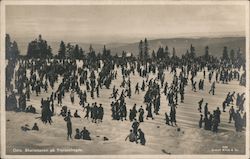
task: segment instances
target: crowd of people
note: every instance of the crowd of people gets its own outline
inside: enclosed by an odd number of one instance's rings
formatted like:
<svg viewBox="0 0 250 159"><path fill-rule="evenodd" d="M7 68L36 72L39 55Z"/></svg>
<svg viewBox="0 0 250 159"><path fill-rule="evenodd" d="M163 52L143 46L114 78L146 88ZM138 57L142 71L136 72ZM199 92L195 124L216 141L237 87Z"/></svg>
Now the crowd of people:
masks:
<svg viewBox="0 0 250 159"><path fill-rule="evenodd" d="M41 120L44 124L48 123L53 124L52 117L56 114L55 107L60 107L61 111L59 115L63 117L67 124L67 140L72 139L72 117L87 120L90 118L93 123L99 123L103 122L104 116L104 111L107 106L100 102L99 107L96 101L90 105L89 99L99 101L101 90L108 89L113 85L112 92L108 98L112 101L110 105L111 117L113 120L128 121L133 122L129 137L130 142L139 141L144 146L146 142L144 132L139 127L140 123L145 122L149 119L155 120L156 116L160 115L161 107L167 107L168 112L164 112L167 125L177 126L177 107L185 102L185 93L188 85L195 92L204 91L211 95L216 95L216 86L218 83L227 84L233 81L238 81L240 85L244 85L245 81L246 72L244 64L233 64L228 61L223 61L216 58L211 58L208 62L201 59L194 61L189 58L180 58L176 57L159 59L152 59L144 60L131 57L117 57L111 56L95 57L90 56L83 60L67 59L53 59L49 58L45 59L29 59L21 58L16 61L9 61L6 70L9 75L6 84L6 110L25 111L41 113ZM241 131L246 126L244 103L245 99L244 94L237 93L235 100L235 91L232 93L229 92L222 106L224 113L227 106L231 106L229 113L229 122L234 121L235 125L236 131ZM199 106L198 110L200 114L199 127L217 132L220 123L222 122L220 118L222 112L219 107L211 112L208 109L208 103L203 107L204 98L198 102ZM32 106L28 108L26 102L32 100L31 94L41 98L41 112L40 112ZM130 100L133 95L143 94L144 98L139 100L143 101L143 105L139 105L128 106L126 101ZM75 139L81 139L90 140L89 131L84 127L82 131L76 128ZM64 99L69 97L72 105L78 105L73 116L69 107L65 105ZM139 76L137 84L132 82L131 78L136 75ZM122 80L121 84L117 85L111 83L118 78ZM210 90L205 90L204 81L208 81L210 86ZM85 116L78 115L78 110L85 111ZM168 105L162 105L161 99L166 99ZM46 100L41 96L42 92L48 95ZM198 73L203 73L203 77L198 80ZM235 111L233 105L234 101L238 110ZM76 97L79 97L79 103L76 103ZM166 80L167 76L173 78L170 80ZM70 96L64 96L67 92ZM198 89L195 88L198 82ZM244 113L242 118L241 113Z"/></svg>

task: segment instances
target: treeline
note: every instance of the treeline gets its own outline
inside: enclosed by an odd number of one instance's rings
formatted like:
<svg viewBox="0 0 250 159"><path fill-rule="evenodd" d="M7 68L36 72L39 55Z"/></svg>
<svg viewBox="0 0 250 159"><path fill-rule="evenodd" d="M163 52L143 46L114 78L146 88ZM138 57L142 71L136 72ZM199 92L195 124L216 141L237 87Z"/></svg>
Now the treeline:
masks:
<svg viewBox="0 0 250 159"><path fill-rule="evenodd" d="M187 49L186 53L182 54L181 58L177 56L176 55L175 47L172 48L172 54L167 45L164 47L160 46L156 52L153 49L150 55L149 52L149 45L147 40L145 37L145 40L140 40L139 45L139 54L138 58L141 60L151 60L149 59L158 60L170 59L173 60L182 60L180 59L187 61L191 63L196 61L198 60L202 60L208 62L216 60L220 60L219 59L211 55L210 54L209 50L209 46L204 47L204 54L200 56L197 56L195 49L195 47L191 44L189 49ZM240 48L236 51L232 48L229 53L227 46L224 46L220 59L222 62L226 63L237 64L241 64L245 63L245 59L240 49Z"/></svg>
<svg viewBox="0 0 250 159"><path fill-rule="evenodd" d="M52 58L52 57L61 59L65 58L74 59L97 59L104 58L108 59L112 57L111 51L104 46L102 52L96 53L90 44L89 50L84 51L78 44L74 45L70 43L65 44L65 42L61 41L59 49L57 54L53 55L51 46L48 45L46 40L43 39L41 35L37 37L39 38L32 41L28 44L27 54L26 57L31 58ZM159 45L158 51L150 50L149 44L147 38L143 39L145 40L140 40L138 48L139 53L137 58L142 61L169 59L177 60L184 59L192 63L197 60L203 60L208 62L216 58L209 54L209 48L207 45L204 49L204 53L201 57L196 55L195 47L191 44L189 49L180 57L176 56L176 52L174 46L172 49L172 54L167 45L164 47ZM222 51L222 55L220 59L227 62L234 63L244 63L245 59L239 48L236 52L232 48L229 52L227 47L225 46ZM20 55L17 44L14 40L12 43L9 34L6 34L6 59L17 59ZM122 53L122 57L126 57L127 54L124 50ZM114 57L118 57L117 53ZM132 54L128 56L134 56Z"/></svg>
<svg viewBox="0 0 250 159"><path fill-rule="evenodd" d="M5 41L5 55L6 59L13 60L17 59L20 54L19 49L18 51L18 46L16 42L16 41L11 42L11 38L10 38L9 34L6 34Z"/></svg>

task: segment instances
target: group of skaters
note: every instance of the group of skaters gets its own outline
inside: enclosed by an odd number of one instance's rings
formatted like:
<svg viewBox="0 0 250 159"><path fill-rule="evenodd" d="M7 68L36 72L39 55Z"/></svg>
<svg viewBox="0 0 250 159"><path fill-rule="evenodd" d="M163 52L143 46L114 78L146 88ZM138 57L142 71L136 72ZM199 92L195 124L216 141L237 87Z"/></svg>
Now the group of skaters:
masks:
<svg viewBox="0 0 250 159"><path fill-rule="evenodd" d="M68 93L71 102L73 106L78 105L75 109L81 109L87 113L82 117L79 115L77 110L74 114L74 118L90 118L93 123L99 123L103 121L104 113L104 109L101 104L94 103L90 106L87 100L89 95L94 100L100 97L101 89L110 89L112 82L118 78L118 72L121 72L122 81L121 85L113 85L113 90L110 97L113 101L111 105L112 120L128 120L134 123L136 122L141 123L150 118L154 120L156 116L160 114L160 110L163 106L161 103L161 98L166 99L168 103L168 112L165 113L166 124L174 126L177 126L176 113L177 115L177 106L185 102L185 94L186 86L190 85L193 92L202 91L206 91L212 95L216 95L216 83L221 83L225 84L235 80L239 81L239 84L244 85L245 81L245 66L241 64L236 65L215 59L206 62L202 60L193 61L189 59L175 57L171 59L167 58L152 60L154 59L147 60L137 59L134 57L117 57L109 55L99 57L90 55L81 61L73 59L32 59L27 59L21 58L16 61L9 61L6 69L10 75L9 79L6 83L6 110L15 110L26 111L26 101L29 101L32 94L39 97L52 91L50 97L45 100L41 99L41 119L45 124L48 123L52 124L52 118L55 113L55 101L57 100L57 106L61 107L60 115L62 115L67 124L68 138L72 138L72 126L71 117L73 117L67 107L62 106L64 103L65 93ZM204 113L201 117L199 124L200 128L204 125L204 129L218 132L221 112L218 108L211 113L208 110L208 103L204 107ZM138 110L136 103L130 110L125 101L143 92L145 99L136 99L143 101ZM241 95L237 96L236 102L240 112L244 112L244 99ZM144 137L144 133L139 129L132 129L132 132L136 137L135 141ZM130 85L134 82L130 79L137 73L141 82L136 83L134 88ZM204 84L204 80L208 80L210 85L210 90L205 90ZM229 105L233 98L230 93L226 100L225 105ZM236 111L236 115L232 115L232 119L237 123L239 119ZM198 79L197 74L203 72L203 78ZM82 136L79 129L77 131L77 137ZM80 102L76 103L75 95L77 95ZM198 80L199 82L198 90L195 90ZM166 77L173 78L170 80L166 81ZM171 73L167 74L163 73L167 70ZM240 68L243 68L244 73L241 73ZM202 101L199 108L201 112ZM231 114L234 111L230 110ZM138 120L135 120L138 115Z"/></svg>
<svg viewBox="0 0 250 159"><path fill-rule="evenodd" d="M129 130L131 131L130 132L129 135L125 138L125 142L128 138L130 142L136 142L134 143L138 144L138 139L139 141L139 142L141 145L145 145L146 143L145 135L143 131L139 128L140 123L135 119L134 119L131 127L133 128Z"/></svg>
<svg viewBox="0 0 250 159"><path fill-rule="evenodd" d="M200 114L199 127L202 128L202 127L206 130L210 130L216 133L218 132L218 128L221 121L220 116L222 112L226 112L226 108L229 107L229 119L228 123L231 123L233 119L236 132L241 132L246 125L246 112L244 112L244 108L245 96L244 98L245 93L239 94L241 93L237 93L237 97L235 97L235 92L230 93L229 91L225 99L222 104L222 107L223 111L221 112L219 108L219 107L211 113L210 112L208 109L208 103L205 103L204 108L203 110L202 107L202 105L204 101L203 97L198 103L198 111L201 113L202 113L202 109L204 114ZM234 104L235 102L235 106Z"/></svg>

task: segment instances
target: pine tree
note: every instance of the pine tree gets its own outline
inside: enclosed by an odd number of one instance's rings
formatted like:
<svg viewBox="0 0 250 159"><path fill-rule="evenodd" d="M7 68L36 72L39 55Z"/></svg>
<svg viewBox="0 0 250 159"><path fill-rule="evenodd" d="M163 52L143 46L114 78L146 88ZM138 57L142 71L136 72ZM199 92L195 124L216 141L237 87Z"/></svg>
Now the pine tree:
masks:
<svg viewBox="0 0 250 159"><path fill-rule="evenodd" d="M169 57L169 53L168 46L165 47L164 58L168 58Z"/></svg>
<svg viewBox="0 0 250 159"><path fill-rule="evenodd" d="M191 43L190 50L190 56L191 58L195 58L196 54L195 53L195 49Z"/></svg>
<svg viewBox="0 0 250 159"><path fill-rule="evenodd" d="M228 53L226 45L223 50L222 60L223 59L224 60L228 60L229 58Z"/></svg>
<svg viewBox="0 0 250 159"><path fill-rule="evenodd" d="M11 55L10 56L11 52L10 54L11 50L11 40L9 34L6 34L5 41L5 53L6 59L10 59Z"/></svg>
<svg viewBox="0 0 250 159"><path fill-rule="evenodd" d="M17 41L13 41L13 42L11 50L11 54L13 59L17 59L20 53L19 54L18 46L16 42Z"/></svg>
<svg viewBox="0 0 250 159"><path fill-rule="evenodd" d="M58 57L61 58L65 58L66 50L65 43L62 41L61 40L60 47L58 53Z"/></svg>
<svg viewBox="0 0 250 159"><path fill-rule="evenodd" d="M232 49L230 52L230 60L233 61L235 60L235 51Z"/></svg>
<svg viewBox="0 0 250 159"><path fill-rule="evenodd" d="M176 52L174 47L173 49L172 58L175 58L176 56Z"/></svg>
<svg viewBox="0 0 250 159"><path fill-rule="evenodd" d="M205 48L205 55L204 56L205 60L209 60L209 47L207 45Z"/></svg>
<svg viewBox="0 0 250 159"><path fill-rule="evenodd" d="M147 60L149 56L148 51L149 50L148 47L148 43L147 38L145 38L144 43L144 59Z"/></svg>
<svg viewBox="0 0 250 159"><path fill-rule="evenodd" d="M139 59L143 59L143 41L141 40L139 44Z"/></svg>
<svg viewBox="0 0 250 159"><path fill-rule="evenodd" d="M11 42L11 39L9 35L10 34L6 34L5 41L5 49L6 49L5 51L6 59L12 60L16 60L18 57L20 53L18 49L18 45L17 45L16 41Z"/></svg>
<svg viewBox="0 0 250 159"><path fill-rule="evenodd" d="M164 58L164 49L161 47L160 46L157 52L157 58Z"/></svg>
<svg viewBox="0 0 250 159"><path fill-rule="evenodd" d="M80 59L80 52L78 44L76 44L73 51L73 57L71 58L76 59Z"/></svg>
<svg viewBox="0 0 250 159"><path fill-rule="evenodd" d="M52 50L50 46L48 45L46 40L43 40L41 35L39 35L39 40L35 39L37 40L31 41L28 45L27 55L28 57L39 58L45 58L52 57Z"/></svg>
<svg viewBox="0 0 250 159"><path fill-rule="evenodd" d="M82 59L84 58L84 52L82 48L80 48L79 52L81 60Z"/></svg>
<svg viewBox="0 0 250 159"><path fill-rule="evenodd" d="M156 59L156 55L154 49L152 52L152 58L155 59Z"/></svg>

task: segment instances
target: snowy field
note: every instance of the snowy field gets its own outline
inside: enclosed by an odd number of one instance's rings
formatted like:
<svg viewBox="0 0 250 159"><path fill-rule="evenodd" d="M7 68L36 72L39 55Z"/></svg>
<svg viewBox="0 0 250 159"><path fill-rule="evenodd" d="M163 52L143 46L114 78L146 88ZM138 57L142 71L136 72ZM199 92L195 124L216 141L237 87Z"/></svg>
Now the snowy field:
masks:
<svg viewBox="0 0 250 159"><path fill-rule="evenodd" d="M75 128L81 129L85 126L90 131L90 135L93 140L91 141L73 139L69 141L66 138L67 132L66 123L61 116L57 116L60 112L61 108L55 100L55 112L58 114L52 117L53 122L52 125L44 124L37 118L41 116L40 100L42 96L45 99L50 96L52 89L49 87L48 93L42 91L41 95L36 96L34 91L31 95L31 101L27 101L27 106L32 104L37 110L38 114L34 114L21 112L6 112L6 153L11 155L26 154L53 154L66 154L103 155L105 154L110 155L115 154L120 155L131 154L129 155L165 154L167 155L172 154L176 155L181 154L245 154L245 131L236 133L234 123L228 123L229 115L228 111L229 107L226 108L226 112L222 112L222 104L228 92L232 92L241 93L245 91L245 87L239 85L239 81L232 81L228 84L220 84L216 83L215 96L208 94L211 85L208 81L208 77L206 77L203 91L197 89L197 93L191 90L190 81L187 87L185 87L185 98L184 103L179 103L176 114L177 124L181 131L177 131L177 127L173 127L165 124L165 112L169 113L170 109L168 105L164 94L161 95L161 100L160 115L155 116L154 120L149 119L139 125L145 134L146 142L145 146L133 143L124 140L129 133L132 123L129 121L120 121L112 120L111 115L111 105L112 99L109 99L114 84L121 91L120 85L122 81L121 73L119 68L118 73L118 78L112 82L110 89L100 89L100 97L93 100L88 92L88 103L97 102L98 106L101 102L104 108L104 118L102 123L96 124L83 118L85 113L79 105L79 99L75 94L75 104L71 105L69 93L65 93L63 101L63 105L67 105L73 114L77 108L79 114L82 118L72 118L73 136L75 135ZM210 113L219 106L221 111L221 122L219 126L219 131L217 134L200 128L198 126L200 115L198 109L198 101L204 98L203 107L207 101ZM145 109L145 105L143 102L145 92L140 92L140 94L134 94L136 83L142 84L142 79L136 72L135 76L131 75L131 81L132 95L131 99L125 98L128 111L136 102L138 111L140 104ZM79 152L61 152L57 150L56 152L33 152L25 153L24 148L37 149L48 149L52 148L59 149L74 149ZM35 121L38 125L40 131L22 131L21 126L28 124L31 129ZM165 81L171 82L173 74L165 71ZM203 78L203 73L199 72L197 77L193 80L197 82L197 86L200 79ZM229 152L222 151L222 148L229 148L234 150ZM86 86L82 84L81 89L85 90ZM103 140L104 136L108 138L108 142ZM214 76L212 80L216 80ZM55 86L57 89L58 83ZM155 76L151 74L150 77ZM147 113L145 112L144 118ZM19 152L21 150L24 152Z"/></svg>

